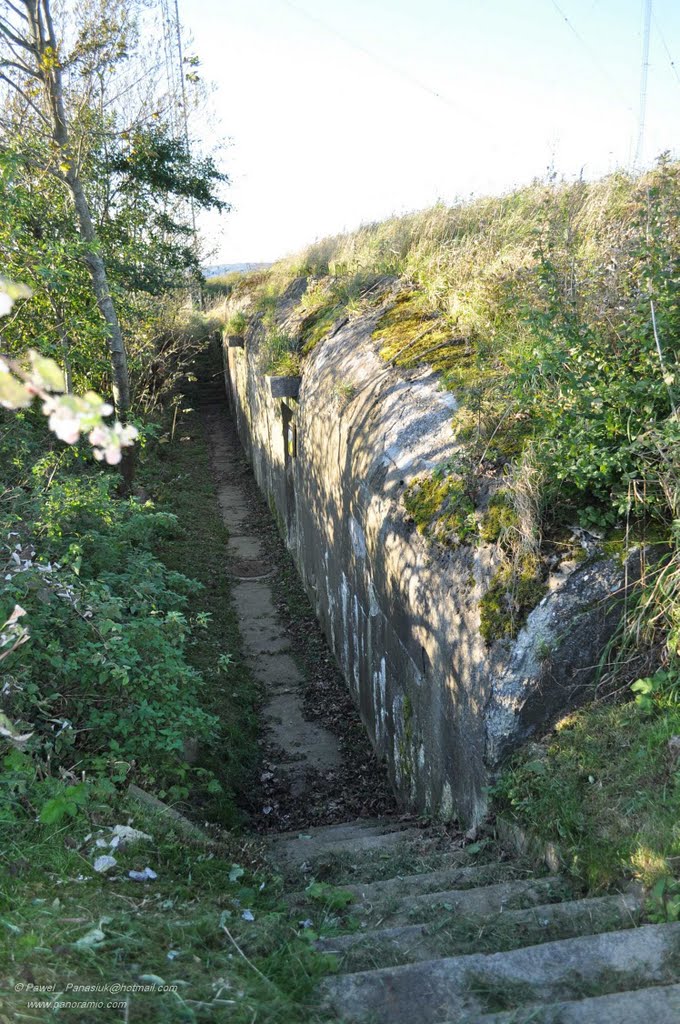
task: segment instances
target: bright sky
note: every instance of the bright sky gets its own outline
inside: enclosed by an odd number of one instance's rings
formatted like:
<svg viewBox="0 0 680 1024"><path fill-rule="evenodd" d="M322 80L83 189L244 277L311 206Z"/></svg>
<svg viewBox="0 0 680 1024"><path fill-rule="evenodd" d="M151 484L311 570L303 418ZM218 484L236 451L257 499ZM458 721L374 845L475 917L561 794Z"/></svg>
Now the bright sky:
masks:
<svg viewBox="0 0 680 1024"><path fill-rule="evenodd" d="M217 85L213 103L233 146L226 154L234 212L205 224L217 250L211 263L271 261L326 235L436 202L505 191L554 169L561 177L597 176L632 164L637 145L644 0L277 0L180 0L181 19L203 64L202 75ZM647 112L641 163L647 166L663 150L680 151L680 4L675 0L653 0Z"/></svg>

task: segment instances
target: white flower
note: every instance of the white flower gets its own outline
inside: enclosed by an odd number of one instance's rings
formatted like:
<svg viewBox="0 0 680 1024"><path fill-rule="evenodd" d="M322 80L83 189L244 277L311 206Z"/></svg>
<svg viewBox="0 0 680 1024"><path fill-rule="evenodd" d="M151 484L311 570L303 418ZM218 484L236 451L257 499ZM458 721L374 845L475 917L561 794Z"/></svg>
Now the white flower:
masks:
<svg viewBox="0 0 680 1024"><path fill-rule="evenodd" d="M77 414L65 407L58 406L50 415L48 422L50 430L54 432L59 439L69 444L73 444L79 440L81 429L81 424Z"/></svg>
<svg viewBox="0 0 680 1024"><path fill-rule="evenodd" d="M11 311L13 306L13 300L8 293L3 290L0 290L0 316L8 315Z"/></svg>
<svg viewBox="0 0 680 1024"><path fill-rule="evenodd" d="M109 433L109 428L104 425L100 425L92 429L88 437L89 441L93 446L102 447L106 445Z"/></svg>

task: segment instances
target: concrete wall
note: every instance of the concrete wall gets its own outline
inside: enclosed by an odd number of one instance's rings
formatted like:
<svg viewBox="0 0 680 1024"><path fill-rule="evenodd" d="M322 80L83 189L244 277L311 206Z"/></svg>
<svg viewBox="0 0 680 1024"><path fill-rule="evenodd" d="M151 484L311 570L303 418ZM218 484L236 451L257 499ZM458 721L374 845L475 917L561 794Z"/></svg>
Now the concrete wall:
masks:
<svg viewBox="0 0 680 1024"><path fill-rule="evenodd" d="M499 641L488 650L479 633L479 601L493 572L496 555L492 546L446 548L424 539L408 520L400 498L411 479L455 453L451 424L457 403L430 372L397 372L381 360L371 333L376 321L371 316L342 325L321 341L306 360L299 400L285 403L294 411L297 453L287 457L282 399L272 399L265 375L264 332L256 316L241 348L224 349L227 384L238 431L256 478L276 516L310 598L378 753L386 759L393 783L405 805L445 818L457 814L470 826L482 820L486 806L485 787L503 755L586 693L598 654L616 619L617 610L607 598L620 586L623 571L615 562L560 567L550 581L550 593L532 613L516 642ZM287 306L282 304L279 318L285 322Z"/></svg>

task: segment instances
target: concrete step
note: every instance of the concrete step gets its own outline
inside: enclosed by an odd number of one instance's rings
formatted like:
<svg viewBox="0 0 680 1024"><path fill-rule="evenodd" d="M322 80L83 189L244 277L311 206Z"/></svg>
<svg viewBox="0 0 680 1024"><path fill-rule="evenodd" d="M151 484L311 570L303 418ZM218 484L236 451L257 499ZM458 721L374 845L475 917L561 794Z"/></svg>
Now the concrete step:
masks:
<svg viewBox="0 0 680 1024"><path fill-rule="evenodd" d="M271 840L274 843L294 841L302 837L315 839L323 839L336 840L357 835L378 834L384 834L396 831L402 831L412 826L412 822L404 822L397 819L359 818L346 822L342 822L330 825L315 826L302 830L294 830L290 832L281 832L274 835Z"/></svg>
<svg viewBox="0 0 680 1024"><path fill-rule="evenodd" d="M640 989L574 1001L555 1003L549 1005L526 1007L522 1009L477 1017L463 1021L456 1021L456 1024L678 1024L680 1020L680 984Z"/></svg>
<svg viewBox="0 0 680 1024"><path fill-rule="evenodd" d="M354 895L356 904L368 905L383 904L390 901L449 890L471 888L515 877L520 874L519 870L508 863L490 862L486 864L464 866L460 865L448 866L438 870L411 875L405 874L373 882L345 883L340 887ZM294 905L305 903L309 898L304 889L287 896L287 902Z"/></svg>
<svg viewBox="0 0 680 1024"><path fill-rule="evenodd" d="M388 900L378 900L375 904L359 903L352 906L352 913L367 921L382 921L393 926L470 915L487 916L501 913L510 909L517 909L558 901L570 895L564 880L556 875L537 879L518 879L465 889L454 889Z"/></svg>
<svg viewBox="0 0 680 1024"><path fill-rule="evenodd" d="M294 838L278 838L271 840L269 846L272 859L285 869L302 868L306 865L311 867L316 859L330 857L336 858L346 856L353 858L388 854L413 842L423 841L424 831L413 828L374 831L358 828L343 835L300 833Z"/></svg>
<svg viewBox="0 0 680 1024"><path fill-rule="evenodd" d="M344 975L323 981L324 1006L346 1024L421 1024L440 1024L488 1014L543 1003L574 1000L655 985L674 984L680 972L680 923L671 923L561 940L488 955L474 954Z"/></svg>
<svg viewBox="0 0 680 1024"><path fill-rule="evenodd" d="M467 954L473 950L480 952L525 946L586 934L593 934L636 926L641 910L641 899L631 893L543 905L519 910L507 910L491 917L447 915L429 924L416 924L371 930L366 928L354 933L317 940L316 949L342 957L341 970L345 972L379 968L398 964Z"/></svg>

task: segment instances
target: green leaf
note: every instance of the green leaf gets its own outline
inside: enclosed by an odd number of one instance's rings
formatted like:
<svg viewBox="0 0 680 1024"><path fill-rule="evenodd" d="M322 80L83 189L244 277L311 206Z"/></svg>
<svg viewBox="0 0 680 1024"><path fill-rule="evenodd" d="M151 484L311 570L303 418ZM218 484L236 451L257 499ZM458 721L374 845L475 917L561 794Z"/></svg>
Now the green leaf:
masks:
<svg viewBox="0 0 680 1024"><path fill-rule="evenodd" d="M44 824L53 824L59 822L68 812L68 804L62 795L47 801L42 808L39 817L40 822Z"/></svg>

